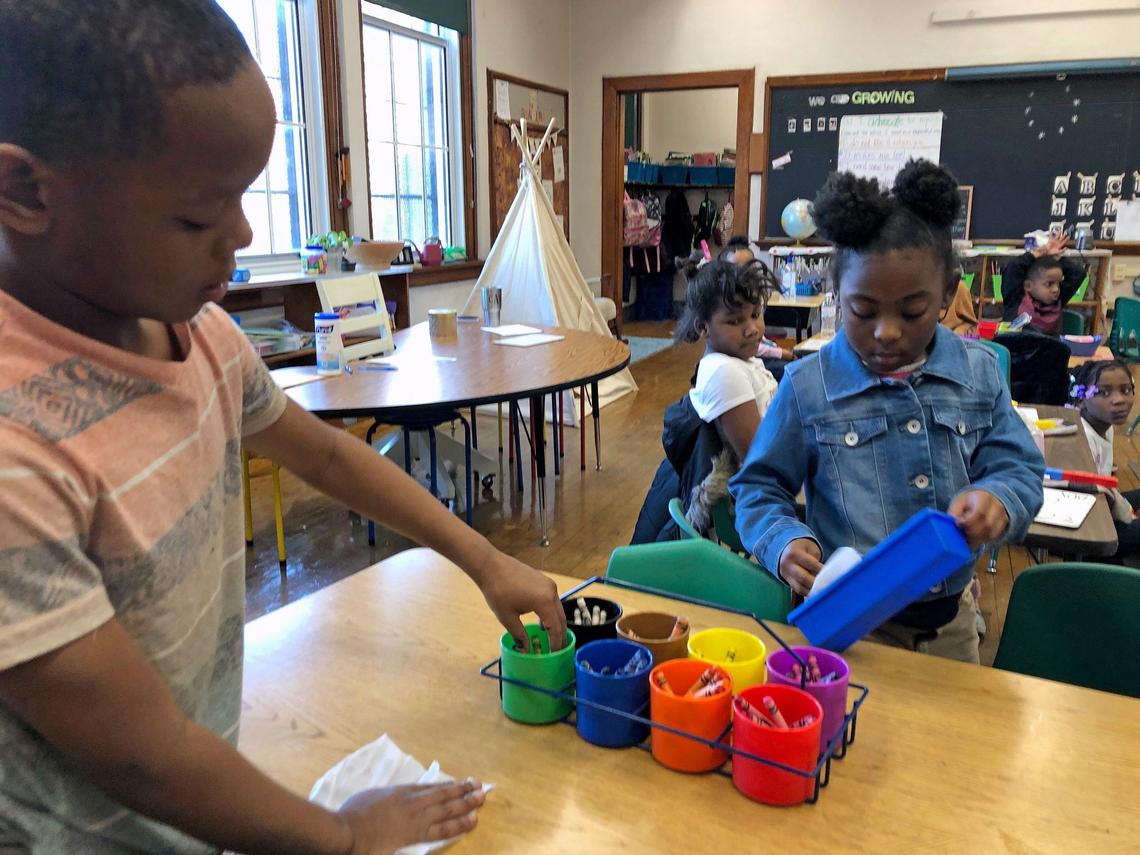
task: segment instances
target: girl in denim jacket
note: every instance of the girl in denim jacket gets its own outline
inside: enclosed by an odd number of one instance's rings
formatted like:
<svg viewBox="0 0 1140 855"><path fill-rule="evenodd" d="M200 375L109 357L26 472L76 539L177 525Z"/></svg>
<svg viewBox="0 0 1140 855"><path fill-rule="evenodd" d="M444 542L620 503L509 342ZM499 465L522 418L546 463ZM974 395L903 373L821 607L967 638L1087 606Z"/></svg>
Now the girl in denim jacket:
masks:
<svg viewBox="0 0 1140 855"><path fill-rule="evenodd" d="M731 489L736 505L736 522L744 545L799 593L808 594L826 556L842 545L866 553L920 509L935 508L952 514L974 550L1001 540L1020 541L1042 502L1043 460L1022 420L1014 412L994 354L982 345L962 340L937 322L955 294L958 277L949 229L958 210L957 183L947 171L928 161L911 161L897 176L892 193L882 192L876 180L834 173L815 199L814 215L821 234L835 245L830 274L843 325L835 338L816 355L791 363ZM873 633L875 640L964 661L979 661L975 606L969 587L974 572L972 560ZM803 486L807 501L806 525L795 517L795 497Z"/></svg>

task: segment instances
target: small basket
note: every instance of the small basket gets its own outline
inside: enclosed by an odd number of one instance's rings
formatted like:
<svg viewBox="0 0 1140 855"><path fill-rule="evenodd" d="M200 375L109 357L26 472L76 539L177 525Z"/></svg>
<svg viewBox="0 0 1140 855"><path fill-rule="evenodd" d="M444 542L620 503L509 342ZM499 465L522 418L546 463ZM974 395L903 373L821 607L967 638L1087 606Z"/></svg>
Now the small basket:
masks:
<svg viewBox="0 0 1140 855"><path fill-rule="evenodd" d="M1073 356L1086 357L1093 356L1100 346L1103 339L1103 335L1085 336L1069 336L1067 335L1062 337L1065 342L1068 346Z"/></svg>

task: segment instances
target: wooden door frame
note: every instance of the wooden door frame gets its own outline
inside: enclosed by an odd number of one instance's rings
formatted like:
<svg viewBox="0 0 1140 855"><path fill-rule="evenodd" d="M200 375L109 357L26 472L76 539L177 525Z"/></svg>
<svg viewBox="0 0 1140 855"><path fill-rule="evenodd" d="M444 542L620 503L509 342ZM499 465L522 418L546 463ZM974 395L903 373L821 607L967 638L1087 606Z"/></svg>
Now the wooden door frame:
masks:
<svg viewBox="0 0 1140 855"><path fill-rule="evenodd" d="M755 91L755 68L716 71L603 78L601 162L601 277L604 295L613 299L617 307L617 335L622 336L623 316L621 274L623 177L623 94L638 93L720 88L737 88L736 173L734 191L735 221L746 225L749 221L750 141L752 135Z"/></svg>

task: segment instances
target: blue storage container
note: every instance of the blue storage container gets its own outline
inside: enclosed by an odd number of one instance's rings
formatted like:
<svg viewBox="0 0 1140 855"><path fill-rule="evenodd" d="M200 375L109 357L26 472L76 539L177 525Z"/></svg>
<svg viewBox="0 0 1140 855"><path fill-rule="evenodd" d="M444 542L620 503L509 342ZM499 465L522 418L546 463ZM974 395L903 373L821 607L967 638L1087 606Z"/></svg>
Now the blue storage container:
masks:
<svg viewBox="0 0 1140 855"><path fill-rule="evenodd" d="M642 163L642 180L648 184L657 184L660 180L660 165L652 163Z"/></svg>
<svg viewBox="0 0 1140 855"><path fill-rule="evenodd" d="M689 170L689 166L685 164L665 164L660 166L661 179L661 183L668 185L680 185L686 183Z"/></svg>
<svg viewBox="0 0 1140 855"><path fill-rule="evenodd" d="M706 185L711 186L717 184L717 177L718 167L714 166L691 166L689 169L689 182L696 185Z"/></svg>
<svg viewBox="0 0 1140 855"><path fill-rule="evenodd" d="M735 167L725 166L717 166L717 183L724 185L733 185L735 182Z"/></svg>
<svg viewBox="0 0 1140 855"><path fill-rule="evenodd" d="M965 537L949 514L925 508L913 516L890 536L866 554L861 562L819 594L809 598L789 614L788 621L799 629L815 645L837 651L843 650L885 622L972 559Z"/></svg>
<svg viewBox="0 0 1140 855"><path fill-rule="evenodd" d="M626 164L626 182L631 183L641 183L645 180L643 177L644 173L645 163L634 161Z"/></svg>

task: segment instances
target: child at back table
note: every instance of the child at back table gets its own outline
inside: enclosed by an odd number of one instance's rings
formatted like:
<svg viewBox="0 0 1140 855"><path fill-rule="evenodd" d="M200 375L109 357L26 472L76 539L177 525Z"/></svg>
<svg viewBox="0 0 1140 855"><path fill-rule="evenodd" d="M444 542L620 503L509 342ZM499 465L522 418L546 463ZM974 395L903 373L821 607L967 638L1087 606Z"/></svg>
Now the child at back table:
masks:
<svg viewBox="0 0 1140 855"><path fill-rule="evenodd" d="M1068 239L1064 234L1054 234L1047 243L1019 256L1005 266L1002 279L1003 320L1011 321L1024 312L1030 315L1029 326L1041 333L1060 336L1063 326L1062 310L1075 296L1086 274L1085 266L1075 259L1062 256Z"/></svg>
<svg viewBox="0 0 1140 855"><path fill-rule="evenodd" d="M253 240L242 206L243 193L265 168L276 131L275 101L237 28L213 0L106 0L81 6L65 0L0 0L0 421L0 851L24 853L198 853L226 848L249 853L372 853L456 835L473 827L483 792L475 782L364 791L332 813L288 792L255 769L235 749L241 706L245 555L241 525L240 447L244 443L359 512L443 553L473 578L498 619L525 645L519 614L537 610L558 647L566 623L553 581L498 551L373 449L289 403L232 319L219 307L239 251Z"/></svg>
<svg viewBox="0 0 1140 855"><path fill-rule="evenodd" d="M920 509L933 508L953 514L973 551L1002 538L1019 541L1042 503L1043 461L1026 427L1013 409L994 355L983 346L962 340L938 322L953 296L959 279L949 230L958 208L957 182L944 170L927 161L911 161L899 174L889 195L876 182L845 173L832 175L815 200L814 215L821 234L836 246L829 274L841 308L842 326L831 345L790 365L732 488L741 539L764 565L806 596L825 558L841 545L868 552ZM977 663L978 637L970 585L973 559L873 633L872 638L893 645ZM795 499L802 485L807 499L807 525L795 518Z"/></svg>

